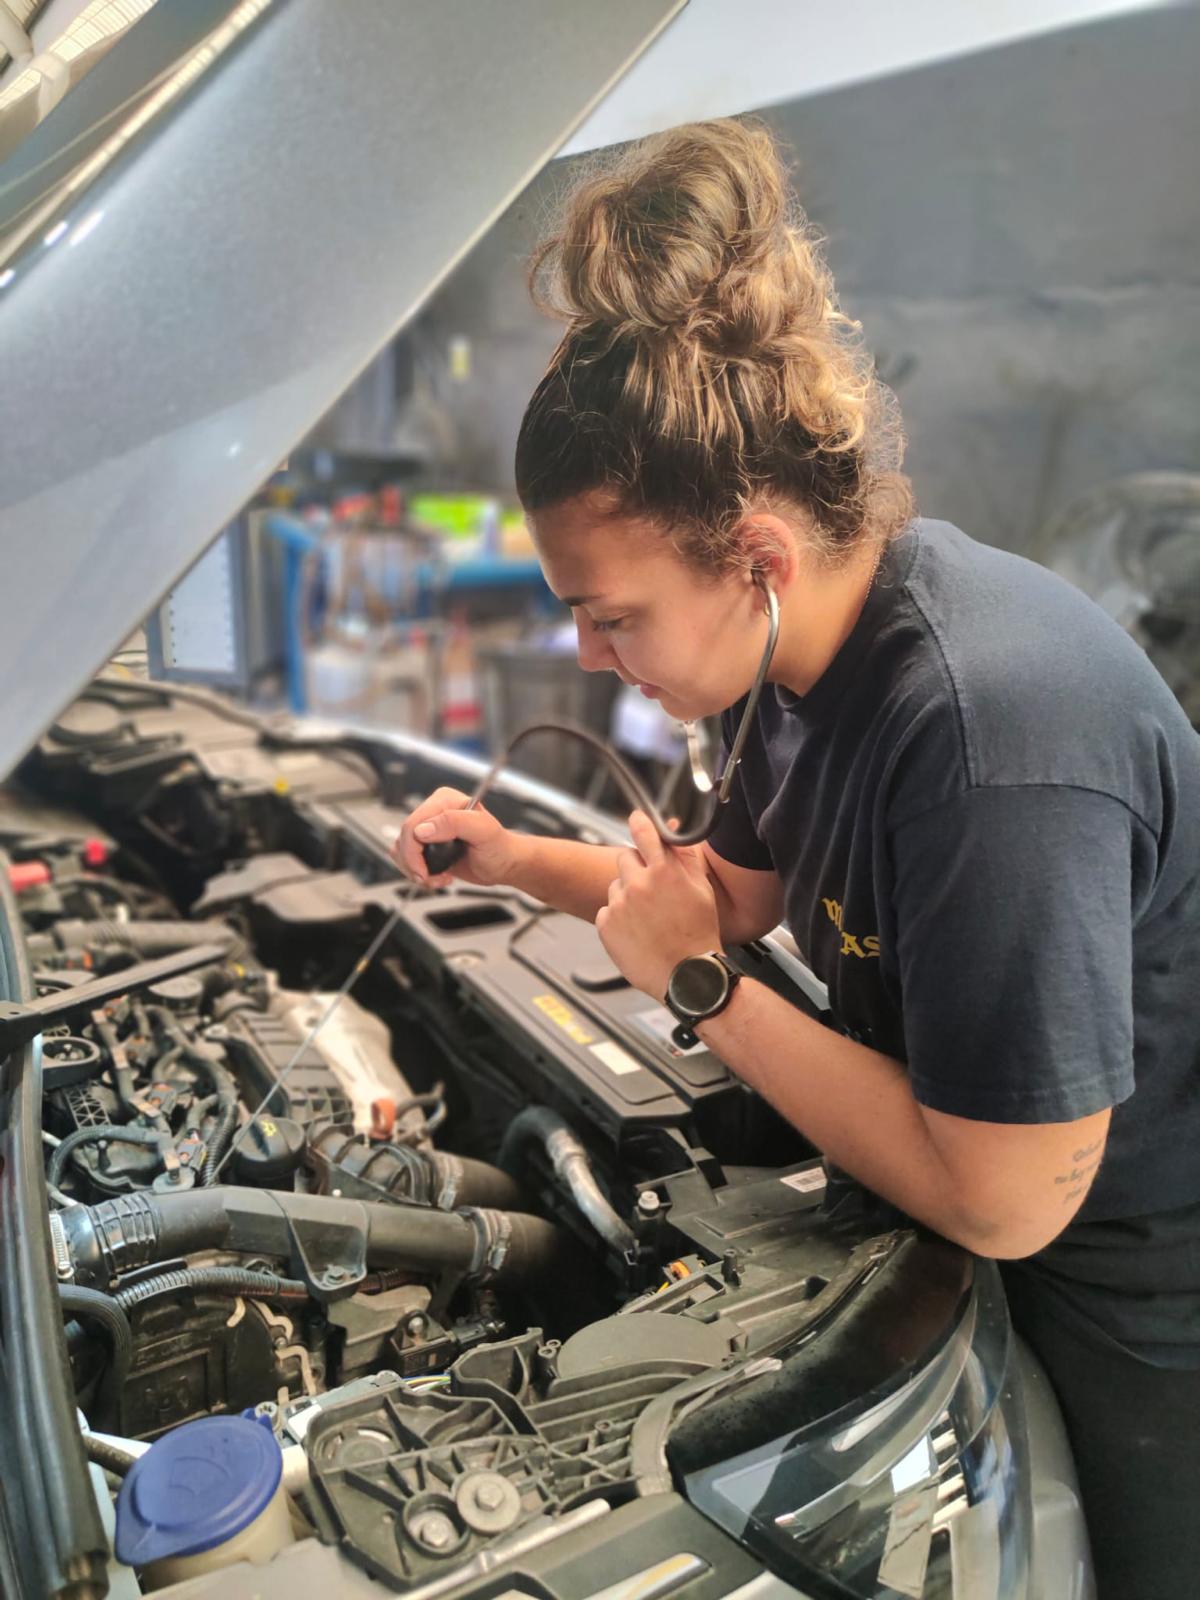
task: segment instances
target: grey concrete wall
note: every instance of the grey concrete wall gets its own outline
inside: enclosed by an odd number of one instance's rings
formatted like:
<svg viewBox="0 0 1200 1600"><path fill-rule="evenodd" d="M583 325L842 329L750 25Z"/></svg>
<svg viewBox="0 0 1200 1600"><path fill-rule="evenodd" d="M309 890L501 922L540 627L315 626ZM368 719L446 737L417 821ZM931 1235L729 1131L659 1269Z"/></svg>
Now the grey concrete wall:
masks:
<svg viewBox="0 0 1200 1600"><path fill-rule="evenodd" d="M923 511L957 521L976 537L1036 554L1036 530L1071 498L1106 479L1134 469L1200 467L1200 98L1200 9L1180 6L1098 23L771 109L764 116L796 154L800 198L823 231L846 309L860 319L883 372L896 385L910 437L909 466ZM512 451L521 412L557 336L528 306L520 266L571 170L565 162L549 169L469 256L426 309L411 336L418 390L405 415L408 432L431 443L445 477L499 489L510 489ZM456 333L471 339L472 374L458 383L448 377L444 350Z"/></svg>

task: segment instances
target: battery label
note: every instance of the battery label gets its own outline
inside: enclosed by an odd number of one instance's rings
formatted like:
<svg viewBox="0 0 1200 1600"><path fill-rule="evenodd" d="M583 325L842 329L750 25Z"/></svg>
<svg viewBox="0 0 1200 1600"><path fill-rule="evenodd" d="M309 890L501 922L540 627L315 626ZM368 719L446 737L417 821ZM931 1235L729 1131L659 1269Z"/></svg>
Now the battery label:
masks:
<svg viewBox="0 0 1200 1600"><path fill-rule="evenodd" d="M615 1074L624 1075L640 1070L640 1063L619 1045L610 1041L602 1041L591 1046L591 1052Z"/></svg>

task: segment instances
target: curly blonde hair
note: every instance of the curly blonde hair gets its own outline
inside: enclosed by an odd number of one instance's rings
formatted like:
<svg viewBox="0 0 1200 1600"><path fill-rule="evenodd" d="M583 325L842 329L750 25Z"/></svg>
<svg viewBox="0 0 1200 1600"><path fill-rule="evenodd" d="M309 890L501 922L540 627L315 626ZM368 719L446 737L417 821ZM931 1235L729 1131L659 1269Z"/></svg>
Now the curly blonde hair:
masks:
<svg viewBox="0 0 1200 1600"><path fill-rule="evenodd" d="M836 562L866 541L882 541L900 530L913 515L909 482L898 472L904 446L894 399L878 381L855 324L841 313L815 234L791 200L779 152L766 130L739 120L723 120L680 127L632 146L608 170L586 173L567 199L560 224L532 258L531 287L538 305L566 321L564 335L524 415L516 453L517 492L529 513L591 491L606 491L613 512L646 515L670 533L682 555L699 569L721 575L749 560L736 529L747 515L764 506L801 512L809 545Z"/></svg>

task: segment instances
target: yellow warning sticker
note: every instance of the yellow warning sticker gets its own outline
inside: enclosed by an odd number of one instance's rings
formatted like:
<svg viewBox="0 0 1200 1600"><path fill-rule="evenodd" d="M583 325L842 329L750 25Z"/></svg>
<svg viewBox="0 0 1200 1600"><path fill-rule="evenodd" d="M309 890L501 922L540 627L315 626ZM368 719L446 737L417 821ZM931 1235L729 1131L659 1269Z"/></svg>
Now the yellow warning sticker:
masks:
<svg viewBox="0 0 1200 1600"><path fill-rule="evenodd" d="M532 1003L567 1034L574 1042L582 1046L592 1045L595 1041L593 1036L577 1021L573 1013L557 996L547 994L534 997Z"/></svg>

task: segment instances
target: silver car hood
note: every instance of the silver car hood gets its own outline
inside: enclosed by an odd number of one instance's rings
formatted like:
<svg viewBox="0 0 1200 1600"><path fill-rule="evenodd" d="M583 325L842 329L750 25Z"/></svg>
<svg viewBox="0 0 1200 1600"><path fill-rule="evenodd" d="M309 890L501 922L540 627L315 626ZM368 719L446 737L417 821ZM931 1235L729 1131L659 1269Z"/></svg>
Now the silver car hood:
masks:
<svg viewBox="0 0 1200 1600"><path fill-rule="evenodd" d="M0 674L0 775L9 769L533 175L684 1L618 0L564 6L560 0L242 0L159 0L0 166Z"/></svg>

